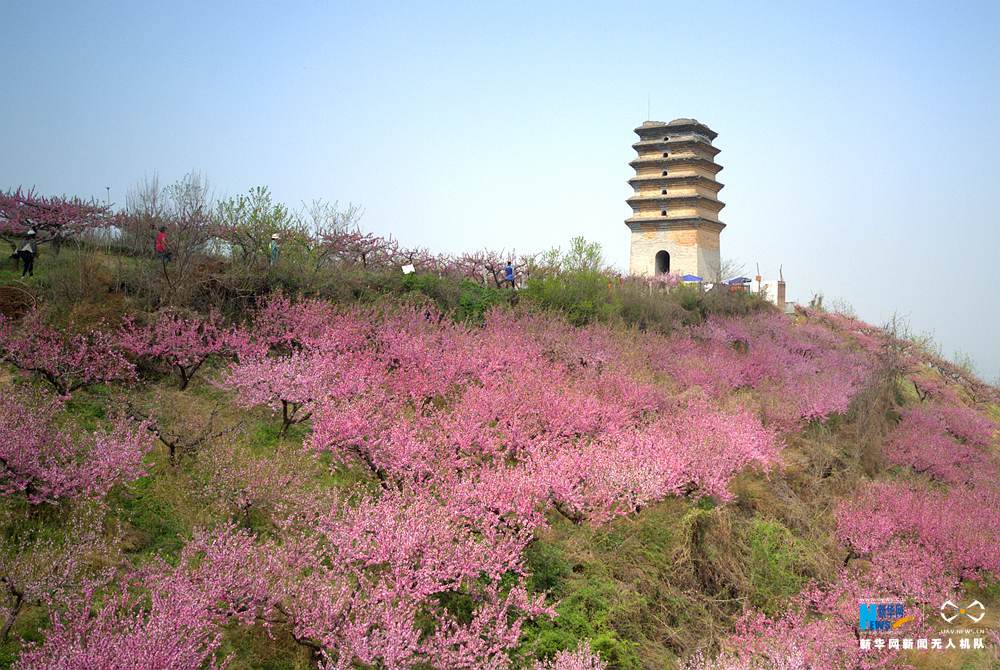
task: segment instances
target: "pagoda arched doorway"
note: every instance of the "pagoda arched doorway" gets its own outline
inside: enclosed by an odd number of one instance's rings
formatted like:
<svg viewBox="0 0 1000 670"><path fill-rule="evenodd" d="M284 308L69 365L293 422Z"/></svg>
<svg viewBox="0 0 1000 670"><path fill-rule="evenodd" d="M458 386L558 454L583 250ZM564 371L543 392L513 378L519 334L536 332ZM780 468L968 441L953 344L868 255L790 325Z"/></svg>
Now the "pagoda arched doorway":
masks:
<svg viewBox="0 0 1000 670"><path fill-rule="evenodd" d="M664 250L661 250L655 254L655 274L662 274L669 273L670 269L670 257L668 252Z"/></svg>

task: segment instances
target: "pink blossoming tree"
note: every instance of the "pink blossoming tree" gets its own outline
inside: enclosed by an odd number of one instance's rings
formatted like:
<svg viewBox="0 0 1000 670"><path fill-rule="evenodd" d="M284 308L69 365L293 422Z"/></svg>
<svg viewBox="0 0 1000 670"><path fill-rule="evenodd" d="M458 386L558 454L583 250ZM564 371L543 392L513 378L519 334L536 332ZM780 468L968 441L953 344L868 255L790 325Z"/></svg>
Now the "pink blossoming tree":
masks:
<svg viewBox="0 0 1000 670"><path fill-rule="evenodd" d="M521 578L520 557L531 533L478 522L424 491L386 492L378 499L364 499L355 506L339 506L316 517L298 541L286 540L278 551L289 574L284 608L288 613L297 639L322 650L325 667L348 670L358 663L393 668L411 668L426 664L454 668L507 668L507 652L517 644L525 617L551 613L542 607L540 598L528 596ZM450 604L471 607L467 619L456 616Z"/></svg>
<svg viewBox="0 0 1000 670"><path fill-rule="evenodd" d="M88 335L72 334L49 327L39 312L31 312L15 325L0 315L0 357L23 371L36 373L47 382L62 396L67 396L84 387L104 382L133 380L135 376L134 367L115 345L112 337L102 331L93 332Z"/></svg>
<svg viewBox="0 0 1000 670"><path fill-rule="evenodd" d="M7 239L13 235L21 235L30 230L36 230L39 243L52 242L56 245L90 228L108 225L112 218L107 208L94 201L85 201L75 198L41 196L34 191L20 188L14 190L0 191L0 237Z"/></svg>
<svg viewBox="0 0 1000 670"><path fill-rule="evenodd" d="M61 407L60 400L42 400L25 402L5 393L0 399L0 493L24 495L31 504L54 503L62 499L80 496L101 497L115 484L132 480L143 474L142 457L152 448L152 438L145 423L135 423L122 417L112 418L109 430L103 429L77 436L57 427L55 421Z"/></svg>
<svg viewBox="0 0 1000 670"><path fill-rule="evenodd" d="M22 670L97 668L155 668L159 670L188 670L223 667L215 656L221 642L220 625L233 621L247 623L259 619L270 610L271 592L259 550L248 533L225 527L212 533L198 533L181 553L179 564L175 568L161 561L129 573L118 587L105 593L89 588L68 602L65 610L54 610L51 626L42 644L30 646L22 655L15 667Z"/></svg>
<svg viewBox="0 0 1000 670"><path fill-rule="evenodd" d="M173 310L168 309L157 314L150 324L140 325L131 317L127 317L117 334L117 342L121 348L138 358L162 362L177 371L181 390L185 389L197 371L211 356L224 354L230 351L232 333L224 328L218 315L212 314L207 317L186 317Z"/></svg>

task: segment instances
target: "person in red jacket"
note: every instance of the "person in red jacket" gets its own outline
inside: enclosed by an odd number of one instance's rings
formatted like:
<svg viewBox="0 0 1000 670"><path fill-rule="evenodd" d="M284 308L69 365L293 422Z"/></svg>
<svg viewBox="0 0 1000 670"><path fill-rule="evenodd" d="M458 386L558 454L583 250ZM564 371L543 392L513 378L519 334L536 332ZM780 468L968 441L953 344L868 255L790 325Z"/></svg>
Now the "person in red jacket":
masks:
<svg viewBox="0 0 1000 670"><path fill-rule="evenodd" d="M156 256L165 263L171 261L171 254L168 248L167 243L166 227L161 226L155 240L155 246Z"/></svg>

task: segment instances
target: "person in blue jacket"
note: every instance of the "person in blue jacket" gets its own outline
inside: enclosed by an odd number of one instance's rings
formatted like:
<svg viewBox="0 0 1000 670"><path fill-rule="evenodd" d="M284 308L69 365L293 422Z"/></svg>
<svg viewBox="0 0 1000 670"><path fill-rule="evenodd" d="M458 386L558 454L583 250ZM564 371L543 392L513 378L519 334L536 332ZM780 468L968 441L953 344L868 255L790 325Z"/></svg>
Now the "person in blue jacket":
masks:
<svg viewBox="0 0 1000 670"><path fill-rule="evenodd" d="M509 283L512 289L515 288L515 277L512 263L509 259L504 269L505 277L505 281Z"/></svg>

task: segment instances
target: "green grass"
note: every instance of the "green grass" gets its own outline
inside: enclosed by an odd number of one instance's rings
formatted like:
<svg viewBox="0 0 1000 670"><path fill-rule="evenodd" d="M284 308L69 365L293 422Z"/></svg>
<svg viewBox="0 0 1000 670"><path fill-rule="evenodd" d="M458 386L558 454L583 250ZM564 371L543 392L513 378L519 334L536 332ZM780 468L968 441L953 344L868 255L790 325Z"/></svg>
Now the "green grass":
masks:
<svg viewBox="0 0 1000 670"><path fill-rule="evenodd" d="M16 284L21 283L29 285L45 280L51 272L51 264L42 262L50 259L45 256L52 256L44 251L35 259L34 277L24 277L22 281L22 270L20 264L16 267L13 259L9 258L10 254L6 245L0 245L0 284Z"/></svg>
<svg viewBox="0 0 1000 670"><path fill-rule="evenodd" d="M520 652L532 658L549 658L558 651L576 648L580 641L587 640L611 668L620 670L648 667L663 667L675 657L668 644L674 624L685 625L703 615L679 585L670 583L678 549L683 540L679 520L690 507L688 503L674 499L654 506L633 517L619 519L602 527L578 526L556 520L549 531L529 546L525 558L530 574L528 585L533 592L546 592L558 615L553 619L541 619L526 625ZM674 622L663 619L664 611L672 611Z"/></svg>
<svg viewBox="0 0 1000 670"><path fill-rule="evenodd" d="M40 606L29 605L22 608L15 624L11 629L8 640L0 644L0 668L7 668L12 666L24 645L28 643L42 643L45 632L49 625L50 619L47 608Z"/></svg>
<svg viewBox="0 0 1000 670"><path fill-rule="evenodd" d="M69 267L85 258L98 258L103 264L107 264L119 257L85 249L78 248L72 244L64 245L57 254L49 244L40 245L39 252L34 261L33 276L21 278L22 266L19 260L17 267L14 260L10 258L9 246L5 244L0 244L0 284L14 284L21 283L31 286L45 286L50 285L52 280L57 277Z"/></svg>
<svg viewBox="0 0 1000 670"><path fill-rule="evenodd" d="M73 419L79 428L88 431L94 431L102 425L107 417L107 407L114 390L103 384L99 384L76 391L66 403L65 408L67 415Z"/></svg>
<svg viewBox="0 0 1000 670"><path fill-rule="evenodd" d="M170 500L163 495L162 488L153 476L145 476L124 487L120 487L109 496L110 503L118 518L126 524L126 552L140 556L161 555L168 558L176 558L188 537L188 530Z"/></svg>
<svg viewBox="0 0 1000 670"><path fill-rule="evenodd" d="M269 632L260 627L250 628L238 625L226 626L217 658L229 658L228 670L311 670L316 667L310 656L308 649L295 643L288 632L280 627L273 627Z"/></svg>
<svg viewBox="0 0 1000 670"><path fill-rule="evenodd" d="M637 596L623 589L605 574L583 574L569 579L566 585L566 595L560 599L556 607L557 616L551 619L543 618L526 626L522 651L528 651L534 658L550 658L558 651L576 648L580 641L590 639L593 650L598 651L611 669L628 670L642 668L637 643L624 638L616 626L617 621L631 615L631 611L639 605Z"/></svg>
<svg viewBox="0 0 1000 670"><path fill-rule="evenodd" d="M806 558L809 554L804 542L793 535L790 530L778 522L753 518L746 527L744 537L746 545L746 565L751 588L750 603L770 615L778 614L787 599L800 591L806 580L803 568Z"/></svg>

